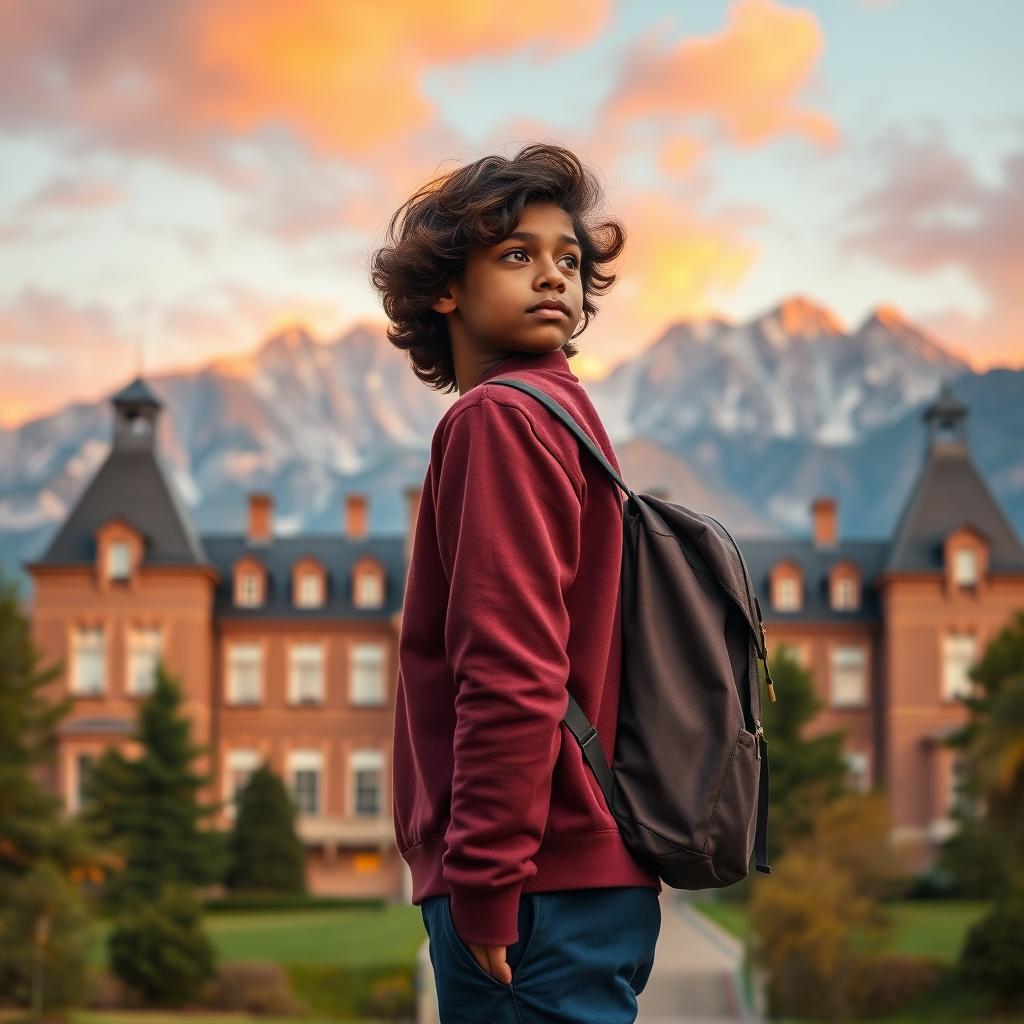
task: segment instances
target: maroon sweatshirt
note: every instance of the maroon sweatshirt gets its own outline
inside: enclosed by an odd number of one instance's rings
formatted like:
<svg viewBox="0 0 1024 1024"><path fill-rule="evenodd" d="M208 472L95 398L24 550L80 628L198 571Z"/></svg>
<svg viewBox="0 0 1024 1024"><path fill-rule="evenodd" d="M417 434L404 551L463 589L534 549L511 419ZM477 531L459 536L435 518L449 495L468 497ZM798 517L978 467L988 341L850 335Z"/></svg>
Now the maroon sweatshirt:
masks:
<svg viewBox="0 0 1024 1024"><path fill-rule="evenodd" d="M464 941L509 946L518 940L517 910L522 892L632 885L662 889L660 879L639 865L626 848L595 777L568 727L561 723L570 691L594 725L609 763L614 750L621 656L619 590L622 543L622 494L606 472L552 413L528 394L486 381L500 374L514 374L545 389L587 430L617 471L618 462L595 409L561 349L539 355L515 353L489 368L442 416L434 432L415 530L402 612L392 765L393 812L398 848L412 871L412 904L449 892L455 929Z"/></svg>

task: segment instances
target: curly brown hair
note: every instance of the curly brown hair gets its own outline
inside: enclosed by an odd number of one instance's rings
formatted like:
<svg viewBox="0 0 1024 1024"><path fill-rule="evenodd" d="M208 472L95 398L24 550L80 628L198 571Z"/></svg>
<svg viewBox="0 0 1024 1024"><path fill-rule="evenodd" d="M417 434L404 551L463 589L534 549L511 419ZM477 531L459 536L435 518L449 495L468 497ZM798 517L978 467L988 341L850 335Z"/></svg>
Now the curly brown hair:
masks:
<svg viewBox="0 0 1024 1024"><path fill-rule="evenodd" d="M603 190L596 176L568 149L557 144L537 143L524 146L512 159L490 155L427 182L390 217L385 244L373 253L370 263L370 282L381 295L383 308L391 323L386 336L399 349L408 351L414 374L432 389L448 393L457 389L446 316L431 308L452 279L461 281L469 249L495 245L515 230L526 204L539 201L554 202L570 216L583 254L580 266L584 300L582 324L562 348L568 358L578 353L571 340L583 332L598 309L591 296L606 293L617 277L605 269L622 251L627 236L622 223L613 218L594 225L589 219L603 204Z"/></svg>

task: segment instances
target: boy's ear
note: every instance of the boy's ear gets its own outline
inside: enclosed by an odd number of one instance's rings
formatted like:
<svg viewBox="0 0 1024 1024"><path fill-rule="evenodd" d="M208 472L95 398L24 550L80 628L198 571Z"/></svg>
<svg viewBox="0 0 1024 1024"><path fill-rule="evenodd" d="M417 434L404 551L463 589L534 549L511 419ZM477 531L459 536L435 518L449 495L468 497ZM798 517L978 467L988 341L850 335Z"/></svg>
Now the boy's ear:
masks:
<svg viewBox="0 0 1024 1024"><path fill-rule="evenodd" d="M432 307L436 311L443 314L449 314L457 308L457 300L452 294L449 288L436 300Z"/></svg>

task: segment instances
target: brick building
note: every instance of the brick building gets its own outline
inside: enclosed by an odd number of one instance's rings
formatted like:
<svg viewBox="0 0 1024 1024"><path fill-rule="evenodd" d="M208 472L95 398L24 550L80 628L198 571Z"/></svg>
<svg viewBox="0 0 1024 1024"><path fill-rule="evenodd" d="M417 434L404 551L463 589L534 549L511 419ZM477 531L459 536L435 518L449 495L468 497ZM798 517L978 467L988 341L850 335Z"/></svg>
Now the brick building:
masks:
<svg viewBox="0 0 1024 1024"><path fill-rule="evenodd" d="M198 535L162 462L156 439L161 402L138 377L112 398L114 419L111 451L40 558L23 565L34 579L33 634L43 653L66 664L54 691L76 695L75 707L61 728L52 787L74 811L90 764L108 744L130 749L138 700L150 690L158 657L182 684L195 739L214 751L201 768L213 772L216 790L205 797L228 801L218 823L229 824L232 797L262 759L284 778L299 807L298 829L307 849L310 888L322 893L408 895L409 874L393 843L389 761L402 597L419 487L406 489L407 531L397 536L370 535L366 497L350 493L338 534L275 536L271 496L250 494L245 533ZM816 730L847 726L850 769L861 784L887 783L898 838L911 845L921 866L946 830L954 762L937 741L963 716L954 696L968 686L965 670L1015 609L1024 607L1024 548L971 461L965 433L966 410L946 389L926 412L927 444L922 471L891 540L841 540L835 501L821 497L812 504L813 534L809 539L740 539L765 616L770 649L787 642L814 672L825 707L812 725Z"/></svg>

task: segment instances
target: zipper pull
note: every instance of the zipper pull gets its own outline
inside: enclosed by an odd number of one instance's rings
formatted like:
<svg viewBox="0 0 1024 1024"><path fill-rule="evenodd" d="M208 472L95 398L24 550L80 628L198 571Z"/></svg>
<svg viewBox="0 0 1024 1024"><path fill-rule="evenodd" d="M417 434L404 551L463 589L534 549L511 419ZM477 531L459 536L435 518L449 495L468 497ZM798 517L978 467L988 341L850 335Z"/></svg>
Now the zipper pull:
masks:
<svg viewBox="0 0 1024 1024"><path fill-rule="evenodd" d="M765 675L767 683L768 695L771 702L776 702L776 697L773 682L771 678L768 666L767 658L764 659Z"/></svg>

